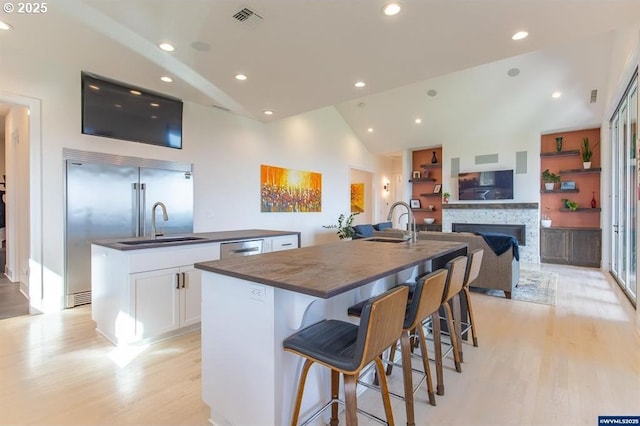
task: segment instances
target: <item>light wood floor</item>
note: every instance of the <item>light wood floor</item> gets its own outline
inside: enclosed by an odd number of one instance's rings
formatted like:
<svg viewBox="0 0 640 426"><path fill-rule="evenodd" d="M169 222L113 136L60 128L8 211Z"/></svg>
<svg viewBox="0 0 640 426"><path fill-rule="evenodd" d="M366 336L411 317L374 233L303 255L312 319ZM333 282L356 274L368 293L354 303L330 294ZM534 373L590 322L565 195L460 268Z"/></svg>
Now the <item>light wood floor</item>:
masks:
<svg viewBox="0 0 640 426"><path fill-rule="evenodd" d="M640 338L633 327L634 310L620 291L597 270L558 266L542 265L542 269L560 272L556 307L503 299L476 293L472 294L480 331L478 349L465 344L463 374L458 374L449 366L445 372L446 395L437 398L437 407L427 406L425 393L417 393L416 412L419 425L597 425L597 415L640 415ZM150 345L128 360L95 331L90 316L90 306L53 314L0 320L0 425L207 425L208 409L200 400L200 342L198 332ZM393 406L397 424L404 424L403 403L395 400ZM379 396L369 391L361 401L363 407L377 403ZM365 418L360 425L369 424Z"/></svg>

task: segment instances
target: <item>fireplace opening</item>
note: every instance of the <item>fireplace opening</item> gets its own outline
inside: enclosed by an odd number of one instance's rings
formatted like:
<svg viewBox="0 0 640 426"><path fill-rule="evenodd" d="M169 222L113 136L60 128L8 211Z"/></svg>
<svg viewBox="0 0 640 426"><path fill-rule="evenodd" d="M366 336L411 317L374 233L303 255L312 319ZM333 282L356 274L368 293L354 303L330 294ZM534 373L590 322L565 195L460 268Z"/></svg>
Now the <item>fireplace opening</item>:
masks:
<svg viewBox="0 0 640 426"><path fill-rule="evenodd" d="M452 232L486 232L501 233L515 237L521 247L526 245L526 238L525 225L501 224L484 224L462 223L452 223Z"/></svg>

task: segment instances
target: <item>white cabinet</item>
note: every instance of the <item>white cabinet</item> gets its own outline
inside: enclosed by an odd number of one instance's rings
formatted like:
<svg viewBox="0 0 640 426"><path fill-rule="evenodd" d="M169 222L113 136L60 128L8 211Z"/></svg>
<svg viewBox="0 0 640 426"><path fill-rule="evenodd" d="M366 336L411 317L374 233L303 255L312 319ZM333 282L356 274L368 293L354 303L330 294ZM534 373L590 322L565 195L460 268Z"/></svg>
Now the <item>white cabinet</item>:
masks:
<svg viewBox="0 0 640 426"><path fill-rule="evenodd" d="M130 274L130 288L134 305L132 311L135 330L134 332L136 340L152 337L200 322L201 312L201 282L200 273L191 266L187 266L179 268L170 268L146 272Z"/></svg>

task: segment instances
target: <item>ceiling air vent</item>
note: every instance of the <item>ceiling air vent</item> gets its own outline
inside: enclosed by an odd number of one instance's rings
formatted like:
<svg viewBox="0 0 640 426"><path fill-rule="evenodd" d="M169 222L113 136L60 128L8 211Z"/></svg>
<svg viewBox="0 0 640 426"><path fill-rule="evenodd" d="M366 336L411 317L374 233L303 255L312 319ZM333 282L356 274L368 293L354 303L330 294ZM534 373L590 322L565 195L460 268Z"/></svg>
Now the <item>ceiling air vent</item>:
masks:
<svg viewBox="0 0 640 426"><path fill-rule="evenodd" d="M261 19L264 19L258 14L250 9L245 7L233 15L233 18L241 22L244 22L248 20L253 17Z"/></svg>
<svg viewBox="0 0 640 426"><path fill-rule="evenodd" d="M214 104L211 106L214 108L228 112L232 111L230 109L220 105Z"/></svg>
<svg viewBox="0 0 640 426"><path fill-rule="evenodd" d="M590 94L590 103L596 103L597 99L597 93L598 93L597 89L593 89Z"/></svg>

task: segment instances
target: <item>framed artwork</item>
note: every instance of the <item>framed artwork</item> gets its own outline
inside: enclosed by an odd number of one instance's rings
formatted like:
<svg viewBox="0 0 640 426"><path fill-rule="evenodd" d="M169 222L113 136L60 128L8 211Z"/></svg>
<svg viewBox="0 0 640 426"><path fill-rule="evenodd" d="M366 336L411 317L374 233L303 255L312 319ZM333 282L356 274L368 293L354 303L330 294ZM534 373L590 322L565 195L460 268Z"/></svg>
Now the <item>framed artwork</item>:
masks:
<svg viewBox="0 0 640 426"><path fill-rule="evenodd" d="M417 209L421 208L420 200L418 199L411 199L410 202L410 207L413 209Z"/></svg>
<svg viewBox="0 0 640 426"><path fill-rule="evenodd" d="M266 165L261 165L261 212L321 212L321 204L322 174L314 172L294 170Z"/></svg>
<svg viewBox="0 0 640 426"><path fill-rule="evenodd" d="M563 181L562 183L561 181L561 185L560 189L563 190L575 190L576 188L576 186L575 181Z"/></svg>
<svg viewBox="0 0 640 426"><path fill-rule="evenodd" d="M351 183L351 213L364 213L365 197L365 183Z"/></svg>
<svg viewBox="0 0 640 426"><path fill-rule="evenodd" d="M413 171L412 176L413 179L418 179L422 177L422 175L420 171Z"/></svg>
<svg viewBox="0 0 640 426"><path fill-rule="evenodd" d="M436 194L440 193L441 191L441 189L442 185L440 184L435 184L433 189L433 193Z"/></svg>

